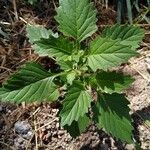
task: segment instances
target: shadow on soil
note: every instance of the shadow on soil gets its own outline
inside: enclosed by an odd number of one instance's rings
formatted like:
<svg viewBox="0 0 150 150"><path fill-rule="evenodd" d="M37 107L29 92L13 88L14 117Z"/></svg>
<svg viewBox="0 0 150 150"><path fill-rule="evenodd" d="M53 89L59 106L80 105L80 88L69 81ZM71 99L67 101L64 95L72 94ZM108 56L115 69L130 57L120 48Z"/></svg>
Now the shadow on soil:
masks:
<svg viewBox="0 0 150 150"><path fill-rule="evenodd" d="M149 124L145 123L150 121L150 106L145 108L144 108L141 110L139 110L133 113L132 116L134 129L133 134L134 132L134 137L137 142L140 146L140 142L139 135L138 126L144 124L149 127ZM103 141L104 137L106 140L103 142L106 144L98 143L95 147L91 147L91 143L87 144L88 145L84 145L79 149L82 150L108 150L111 146L112 148L110 137L108 135L104 134L104 132L100 130L99 130L95 132L98 132L99 137L100 141ZM116 146L118 150L125 150L125 148L126 144L121 142L122 141L115 141L114 145Z"/></svg>

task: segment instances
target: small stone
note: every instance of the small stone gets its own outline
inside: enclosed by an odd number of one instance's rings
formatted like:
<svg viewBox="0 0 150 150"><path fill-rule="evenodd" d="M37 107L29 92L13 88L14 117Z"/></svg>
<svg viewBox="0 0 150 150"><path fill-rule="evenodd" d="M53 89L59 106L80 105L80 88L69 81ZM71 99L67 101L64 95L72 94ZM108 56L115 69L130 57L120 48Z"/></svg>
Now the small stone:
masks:
<svg viewBox="0 0 150 150"><path fill-rule="evenodd" d="M20 134L27 134L31 129L31 128L30 124L25 121L17 121L14 126L16 132Z"/></svg>

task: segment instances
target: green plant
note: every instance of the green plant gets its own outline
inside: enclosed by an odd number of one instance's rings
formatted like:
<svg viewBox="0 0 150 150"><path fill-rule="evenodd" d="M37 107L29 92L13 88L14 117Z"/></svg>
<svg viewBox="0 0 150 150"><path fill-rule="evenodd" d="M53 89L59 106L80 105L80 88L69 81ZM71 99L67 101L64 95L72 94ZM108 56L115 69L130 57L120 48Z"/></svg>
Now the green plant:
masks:
<svg viewBox="0 0 150 150"><path fill-rule="evenodd" d="M112 68L118 66L123 63L127 62L128 59L138 54L135 50L139 47L138 43L142 40L144 34L143 30L136 26L120 25L115 25L104 30L101 36L99 36L88 44L83 41L97 31L96 21L97 23L96 12L90 0L60 0L60 5L57 9L57 15L55 18L59 25L59 29L63 34L63 35L51 32L52 31L40 26L27 25L27 33L29 40L32 44L33 49L41 56L47 56L55 60L60 67L60 69L54 72L45 70L41 65L34 62L27 62L17 73L13 75L4 83L0 89L0 99L3 101L7 101L19 103L25 101L25 102L42 101L48 101L50 102L58 100L60 96L59 87L63 88L65 92L65 95L62 108L59 113L61 124L73 137L80 135L86 128L93 119L99 128L117 138L130 143L132 142L132 132L133 128L131 124L131 118L129 114L130 110L128 106L129 103L124 94L123 91L130 86L133 81L131 77L111 70Z"/></svg>

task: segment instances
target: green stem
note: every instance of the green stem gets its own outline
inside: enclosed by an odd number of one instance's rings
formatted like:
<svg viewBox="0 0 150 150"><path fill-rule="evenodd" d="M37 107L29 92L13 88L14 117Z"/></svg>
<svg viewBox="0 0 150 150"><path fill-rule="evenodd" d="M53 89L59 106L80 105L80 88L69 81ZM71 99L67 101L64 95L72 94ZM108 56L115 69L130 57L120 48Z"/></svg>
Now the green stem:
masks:
<svg viewBox="0 0 150 150"><path fill-rule="evenodd" d="M62 72L55 75L53 75L53 79L54 78L64 75L68 74L69 71L65 72Z"/></svg>
<svg viewBox="0 0 150 150"><path fill-rule="evenodd" d="M76 40L76 46L75 44L76 52L78 52L80 48L80 42Z"/></svg>

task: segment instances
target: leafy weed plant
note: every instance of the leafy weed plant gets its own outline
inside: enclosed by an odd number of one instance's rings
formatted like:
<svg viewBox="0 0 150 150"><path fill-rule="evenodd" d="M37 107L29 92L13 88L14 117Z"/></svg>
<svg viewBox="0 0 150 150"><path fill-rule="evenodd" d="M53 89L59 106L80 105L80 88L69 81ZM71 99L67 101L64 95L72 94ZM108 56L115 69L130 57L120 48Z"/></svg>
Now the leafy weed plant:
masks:
<svg viewBox="0 0 150 150"><path fill-rule="evenodd" d="M95 122L98 128L103 130L117 139L130 143L133 143L132 126L132 120L129 114L130 110L128 106L129 102L123 93L133 82L133 78L111 70L123 63L127 62L129 58L138 55L136 49L140 46L138 45L144 35L143 30L136 26L120 25L116 25L106 28L101 35L91 41L89 37L98 30L96 23L97 21L96 14L97 12L90 0L60 0L60 6L56 9L57 13L55 18L59 25L58 30L63 33L59 34L40 26L27 25L27 35L32 46L36 53L40 56L47 56L55 60L60 67L57 72L47 71L39 64L35 62L29 62L22 66L22 67L17 73L13 75L4 83L0 89L0 97L1 101L8 101L18 103L20 103L24 101L30 103L36 101L40 102L45 101L52 102L58 100L60 96L60 87L64 89L65 93L64 99L59 113L61 126L63 126L74 138L86 130L86 127L93 121ZM89 43L83 41L88 38Z"/></svg>

